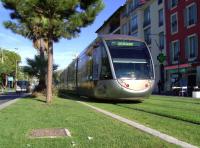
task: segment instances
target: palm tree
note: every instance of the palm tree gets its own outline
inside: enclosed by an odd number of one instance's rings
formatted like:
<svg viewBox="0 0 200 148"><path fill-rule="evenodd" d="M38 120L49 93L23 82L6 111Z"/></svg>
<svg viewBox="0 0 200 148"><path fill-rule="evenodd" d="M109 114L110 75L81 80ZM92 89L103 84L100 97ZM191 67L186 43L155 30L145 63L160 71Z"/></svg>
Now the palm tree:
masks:
<svg viewBox="0 0 200 148"><path fill-rule="evenodd" d="M36 87L36 91L42 91L46 89L46 83L45 79L46 75L48 62L47 59L44 58L39 55L36 55L34 58L34 59L27 58L26 60L27 62L27 66L24 66L23 69L24 73L27 73L29 76L38 78L39 82L38 86ZM59 66L54 64L53 66L53 70L56 70L58 67Z"/></svg>
<svg viewBox="0 0 200 148"><path fill-rule="evenodd" d="M27 1L21 0L1 0L5 8L11 10L10 16L15 21L8 21L4 23L5 27L10 29L14 32L30 39L35 42L41 39L44 41L45 48L48 56L48 70L47 101L48 103L52 101L52 75L53 53L53 43L58 42L61 38L65 38L70 39L78 36L80 32L82 27L85 27L91 24L94 20L96 16L103 8L103 4L102 0L25 0Z"/></svg>

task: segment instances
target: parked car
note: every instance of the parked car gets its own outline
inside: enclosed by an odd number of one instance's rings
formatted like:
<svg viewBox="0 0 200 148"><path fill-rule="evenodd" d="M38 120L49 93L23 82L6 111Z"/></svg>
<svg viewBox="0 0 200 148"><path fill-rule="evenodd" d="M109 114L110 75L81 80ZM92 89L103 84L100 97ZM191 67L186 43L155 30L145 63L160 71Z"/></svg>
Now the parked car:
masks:
<svg viewBox="0 0 200 148"><path fill-rule="evenodd" d="M29 88L30 84L28 81L24 80L19 80L21 81L17 81L16 84L16 93L23 92L29 92Z"/></svg>

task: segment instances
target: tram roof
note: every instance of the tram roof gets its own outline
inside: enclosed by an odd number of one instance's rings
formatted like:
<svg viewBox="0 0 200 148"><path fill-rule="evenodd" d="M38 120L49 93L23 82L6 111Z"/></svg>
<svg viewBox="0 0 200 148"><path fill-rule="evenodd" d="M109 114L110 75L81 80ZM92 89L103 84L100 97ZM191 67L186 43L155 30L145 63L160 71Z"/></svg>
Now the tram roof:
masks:
<svg viewBox="0 0 200 148"><path fill-rule="evenodd" d="M124 40L131 40L144 42L144 40L138 38L128 35L114 34L110 34L108 35L100 35L97 37L107 40L113 40L118 39L121 40L119 39Z"/></svg>

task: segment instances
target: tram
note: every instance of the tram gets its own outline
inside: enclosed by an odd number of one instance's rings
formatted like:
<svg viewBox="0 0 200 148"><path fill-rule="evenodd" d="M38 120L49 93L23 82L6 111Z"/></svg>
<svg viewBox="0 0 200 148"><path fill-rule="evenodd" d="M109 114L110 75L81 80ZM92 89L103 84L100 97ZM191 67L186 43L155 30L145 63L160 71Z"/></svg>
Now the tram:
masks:
<svg viewBox="0 0 200 148"><path fill-rule="evenodd" d="M77 58L73 60L71 64L62 72L61 77L62 88L73 92L79 95L92 98L105 99L114 99L137 100L142 100L148 97L152 92L153 87L155 82L155 75L152 57L150 52L145 42L135 38L131 36L121 35L100 35L82 52L80 54Z"/></svg>

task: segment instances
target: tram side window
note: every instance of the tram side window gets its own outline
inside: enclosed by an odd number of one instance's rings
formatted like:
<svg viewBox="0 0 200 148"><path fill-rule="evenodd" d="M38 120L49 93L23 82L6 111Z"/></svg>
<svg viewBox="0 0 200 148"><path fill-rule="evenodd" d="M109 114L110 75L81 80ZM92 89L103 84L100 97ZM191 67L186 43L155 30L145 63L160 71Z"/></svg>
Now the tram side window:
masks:
<svg viewBox="0 0 200 148"><path fill-rule="evenodd" d="M95 49L94 48L93 55L93 80L99 80L100 71L101 61L101 52L99 47Z"/></svg>
<svg viewBox="0 0 200 148"><path fill-rule="evenodd" d="M106 50L104 46L101 46L102 50L101 49L102 53L101 59L102 63L101 70L100 79L102 80L106 80L114 78L112 76L109 60L108 57Z"/></svg>

